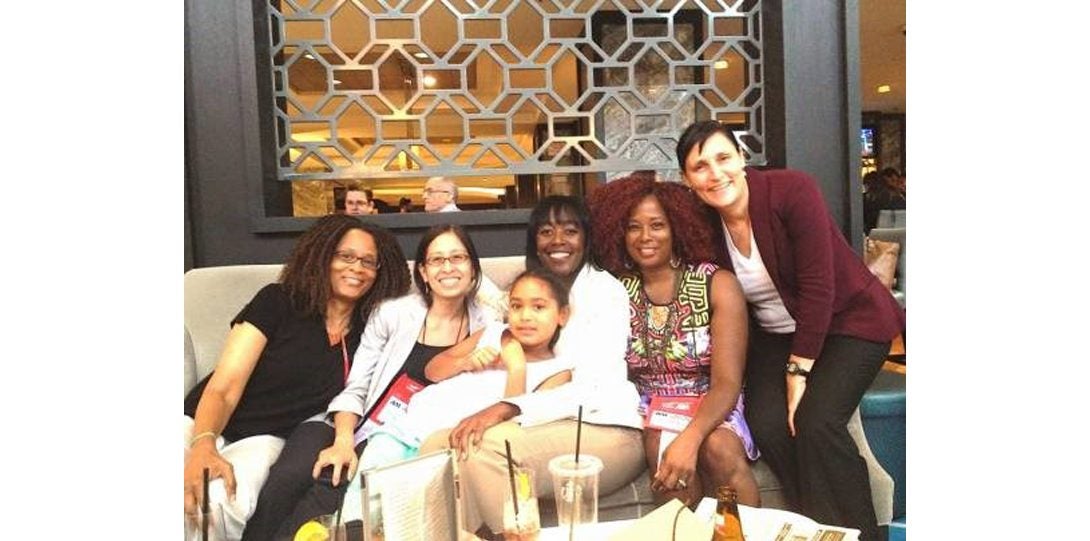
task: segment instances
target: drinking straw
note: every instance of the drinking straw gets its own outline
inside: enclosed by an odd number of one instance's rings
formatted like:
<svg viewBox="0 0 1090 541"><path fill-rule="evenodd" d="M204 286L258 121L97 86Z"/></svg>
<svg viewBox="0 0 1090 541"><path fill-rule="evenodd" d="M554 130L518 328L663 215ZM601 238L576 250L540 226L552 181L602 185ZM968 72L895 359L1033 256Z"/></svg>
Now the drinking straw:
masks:
<svg viewBox="0 0 1090 541"><path fill-rule="evenodd" d="M338 533L341 522L341 514L343 507L344 502L344 498L342 498L341 503L337 510L335 517L333 532L331 534L331 539L338 540Z"/></svg>
<svg viewBox="0 0 1090 541"><path fill-rule="evenodd" d="M509 470L509 475L512 493L512 499L516 525L517 527L519 513L518 508L518 495L516 487L516 481L510 442L505 439L506 450L506 454Z"/></svg>
<svg viewBox="0 0 1090 541"><path fill-rule="evenodd" d="M576 521L576 515L578 511L577 500L581 499L581 492L576 485L573 484L572 491L572 507L570 519L569 537L569 541L572 541L574 537L574 528ZM583 407L581 404L578 409L576 446L575 459L575 466L578 471L579 458L580 456L581 432Z"/></svg>
<svg viewBox="0 0 1090 541"><path fill-rule="evenodd" d="M575 460L576 466L578 466L580 454L581 431L583 407L581 404L578 409L577 430L577 436L575 456Z"/></svg>
<svg viewBox="0 0 1090 541"><path fill-rule="evenodd" d="M203 494L201 506L202 514L202 541L207 541L208 537L208 530L209 526L208 521L208 516L210 508L209 503L209 468L203 468Z"/></svg>

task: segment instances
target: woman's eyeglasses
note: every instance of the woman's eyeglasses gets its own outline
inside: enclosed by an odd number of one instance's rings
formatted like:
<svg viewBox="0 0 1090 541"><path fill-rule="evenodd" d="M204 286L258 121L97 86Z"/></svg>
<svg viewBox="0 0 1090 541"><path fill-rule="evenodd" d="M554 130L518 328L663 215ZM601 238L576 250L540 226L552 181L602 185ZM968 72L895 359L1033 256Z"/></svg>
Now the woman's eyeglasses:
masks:
<svg viewBox="0 0 1090 541"><path fill-rule="evenodd" d="M467 253L458 253L448 256L435 255L425 258L425 265L436 268L443 266L445 262L450 262L452 266L455 265L460 265L469 261L470 257Z"/></svg>
<svg viewBox="0 0 1090 541"><path fill-rule="evenodd" d="M359 262L363 268L371 270L377 270L380 266L378 260L370 256L365 256L361 257L349 252L337 251L334 255L337 260L347 265L351 265Z"/></svg>

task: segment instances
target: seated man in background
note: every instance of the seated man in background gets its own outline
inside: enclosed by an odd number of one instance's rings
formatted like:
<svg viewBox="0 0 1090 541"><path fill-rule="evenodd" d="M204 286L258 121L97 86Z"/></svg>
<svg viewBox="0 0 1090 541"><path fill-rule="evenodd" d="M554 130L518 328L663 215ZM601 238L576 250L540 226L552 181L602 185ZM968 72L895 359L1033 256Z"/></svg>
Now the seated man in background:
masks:
<svg viewBox="0 0 1090 541"><path fill-rule="evenodd" d="M358 187L351 186L346 190L345 197L345 214L350 215L368 215L375 214L376 211L369 196L368 191Z"/></svg>
<svg viewBox="0 0 1090 541"><path fill-rule="evenodd" d="M439 212L454 212L462 210L456 206L457 194L457 186L453 180L447 177L439 176L428 178L423 191L423 195L425 211L430 213Z"/></svg>

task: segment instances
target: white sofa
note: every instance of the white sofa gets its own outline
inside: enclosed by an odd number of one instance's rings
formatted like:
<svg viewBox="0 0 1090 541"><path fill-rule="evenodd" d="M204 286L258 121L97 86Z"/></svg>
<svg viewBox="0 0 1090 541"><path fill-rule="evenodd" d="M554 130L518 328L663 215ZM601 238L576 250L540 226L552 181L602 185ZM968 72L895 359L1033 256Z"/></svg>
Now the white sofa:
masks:
<svg viewBox="0 0 1090 541"><path fill-rule="evenodd" d="M277 279L281 265L241 265L192 269L184 274L185 367L183 396L202 378L213 370L224 343L230 321L261 287ZM654 509L647 471L631 483L612 493L600 496L599 514L602 521L640 517ZM893 480L874 457L864 435L858 409L849 423L849 429L868 465L873 500L879 525L889 524L892 518ZM482 258L483 272L504 291L524 268L524 258L520 256ZM763 460L758 460L753 469L760 489L763 506L783 507L785 503L779 482ZM543 524L555 524L555 512L549 499L540 500Z"/></svg>

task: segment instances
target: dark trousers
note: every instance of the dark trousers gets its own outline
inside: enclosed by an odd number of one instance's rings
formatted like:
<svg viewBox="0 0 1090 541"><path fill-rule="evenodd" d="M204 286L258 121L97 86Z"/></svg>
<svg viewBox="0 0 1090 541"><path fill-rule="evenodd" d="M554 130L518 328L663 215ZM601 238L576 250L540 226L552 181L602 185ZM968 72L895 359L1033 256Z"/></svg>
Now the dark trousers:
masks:
<svg viewBox="0 0 1090 541"><path fill-rule="evenodd" d="M254 514L247 522L242 538L243 541L290 540L301 525L310 519L318 516L335 512L341 505L349 480L344 477L336 488L331 485L331 468L327 467L316 481L312 475L313 467L320 451L333 443L335 433L333 428L321 422L306 422L297 427L287 440L277 460L270 469L269 475L259 495ZM366 442L362 442L356 449L357 455L361 452Z"/></svg>
<svg viewBox="0 0 1090 541"><path fill-rule="evenodd" d="M846 426L866 390L880 369L891 345L842 336L828 336L806 384L806 389L795 415L796 437L791 437L787 423L785 365L789 357L792 335L773 335L753 328L750 333L745 386L745 414L756 444L783 486L787 501L797 511L822 523L861 529L861 540L878 540L878 531L866 464Z"/></svg>

